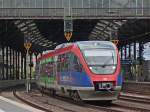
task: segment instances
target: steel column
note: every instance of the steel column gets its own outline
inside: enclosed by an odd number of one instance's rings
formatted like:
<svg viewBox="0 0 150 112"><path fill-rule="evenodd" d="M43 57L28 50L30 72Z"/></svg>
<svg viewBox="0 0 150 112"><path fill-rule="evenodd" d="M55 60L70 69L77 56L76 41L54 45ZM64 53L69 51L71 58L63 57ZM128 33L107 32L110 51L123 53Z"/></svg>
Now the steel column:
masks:
<svg viewBox="0 0 150 112"><path fill-rule="evenodd" d="M2 76L2 65L3 67L2 63L3 65L2 60L2 52L0 54L1 55L0 64L0 79L1 81L3 77ZM2 51L2 47L1 45L0 48L1 52Z"/></svg>
<svg viewBox="0 0 150 112"><path fill-rule="evenodd" d="M24 78L25 80L27 75L26 72L26 53L24 56Z"/></svg>
<svg viewBox="0 0 150 112"><path fill-rule="evenodd" d="M125 60L127 57L127 45L123 46L125 47L124 50Z"/></svg>
<svg viewBox="0 0 150 112"><path fill-rule="evenodd" d="M16 66L16 75L15 73L16 77L14 78L18 79L18 72L17 67L18 69L17 61L18 63L17 58L17 53L18 55L17 51L15 51L15 55L16 59L15 58Z"/></svg>
<svg viewBox="0 0 150 112"><path fill-rule="evenodd" d="M136 62L136 42L134 42L134 59Z"/></svg>
<svg viewBox="0 0 150 112"><path fill-rule="evenodd" d="M10 79L9 78L8 73L9 64L8 66L8 45L6 48L6 80Z"/></svg>
<svg viewBox="0 0 150 112"><path fill-rule="evenodd" d="M142 63L142 49L143 51L142 46L142 42L139 42L139 61L141 65Z"/></svg>
<svg viewBox="0 0 150 112"><path fill-rule="evenodd" d="M15 76L15 52L13 48L13 80Z"/></svg>
<svg viewBox="0 0 150 112"><path fill-rule="evenodd" d="M2 80L4 80L4 68L5 70L4 65L4 45L2 45Z"/></svg>
<svg viewBox="0 0 150 112"><path fill-rule="evenodd" d="M136 60L136 42L134 42L134 59L135 63L134 63L135 75L135 80L136 82L138 80L137 73L136 63L137 65Z"/></svg>
<svg viewBox="0 0 150 112"><path fill-rule="evenodd" d="M18 55L18 69L17 67L18 71L18 79L20 79L20 53L19 51L17 57Z"/></svg>
<svg viewBox="0 0 150 112"><path fill-rule="evenodd" d="M38 53L35 53L36 63L37 65L37 59Z"/></svg>
<svg viewBox="0 0 150 112"><path fill-rule="evenodd" d="M10 49L10 56L9 54L10 60L10 79L12 79L12 62L11 64L12 58L12 49L10 47L9 51Z"/></svg>
<svg viewBox="0 0 150 112"><path fill-rule="evenodd" d="M128 51L129 57L131 60L131 44L129 42L129 50Z"/></svg>
<svg viewBox="0 0 150 112"><path fill-rule="evenodd" d="M30 67L30 73L29 71L30 75L30 83L31 81L31 77L32 79L31 73L32 69L31 66ZM30 54L30 65L31 65L32 57L32 54Z"/></svg>
<svg viewBox="0 0 150 112"><path fill-rule="evenodd" d="M23 79L23 54L21 52L21 79Z"/></svg>

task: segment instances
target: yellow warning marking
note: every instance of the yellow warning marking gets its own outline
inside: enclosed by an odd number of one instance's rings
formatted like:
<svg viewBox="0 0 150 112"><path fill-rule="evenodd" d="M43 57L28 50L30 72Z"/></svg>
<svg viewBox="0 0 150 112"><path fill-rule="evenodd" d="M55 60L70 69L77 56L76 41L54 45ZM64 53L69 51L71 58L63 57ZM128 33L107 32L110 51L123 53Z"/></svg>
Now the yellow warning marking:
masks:
<svg viewBox="0 0 150 112"><path fill-rule="evenodd" d="M68 41L70 40L72 36L72 32L65 32L64 35Z"/></svg>
<svg viewBox="0 0 150 112"><path fill-rule="evenodd" d="M111 40L111 42L112 42L116 45L120 44L119 43L119 40Z"/></svg>
<svg viewBox="0 0 150 112"><path fill-rule="evenodd" d="M24 43L24 48L25 46L26 50L29 50L31 48L32 44L33 43L27 42L29 43Z"/></svg>

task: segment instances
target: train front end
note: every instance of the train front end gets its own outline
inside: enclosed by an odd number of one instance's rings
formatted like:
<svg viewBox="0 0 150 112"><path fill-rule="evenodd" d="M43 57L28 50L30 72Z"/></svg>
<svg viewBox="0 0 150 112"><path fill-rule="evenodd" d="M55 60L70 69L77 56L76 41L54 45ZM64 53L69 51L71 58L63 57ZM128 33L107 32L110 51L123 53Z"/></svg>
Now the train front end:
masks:
<svg viewBox="0 0 150 112"><path fill-rule="evenodd" d="M88 90L79 90L78 92L82 100L101 100L110 101L115 100L117 99L121 89L122 83L122 76L120 73L120 60L118 51L116 47L113 43L106 41L92 41L90 42L79 42L78 45L82 53L84 66L85 71L88 77L90 78L93 88L92 88Z"/></svg>

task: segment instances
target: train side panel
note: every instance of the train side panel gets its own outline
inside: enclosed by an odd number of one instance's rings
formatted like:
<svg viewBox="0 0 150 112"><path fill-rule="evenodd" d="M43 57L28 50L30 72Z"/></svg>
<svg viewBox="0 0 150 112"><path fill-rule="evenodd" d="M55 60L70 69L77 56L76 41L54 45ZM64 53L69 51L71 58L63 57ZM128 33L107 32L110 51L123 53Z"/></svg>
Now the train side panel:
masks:
<svg viewBox="0 0 150 112"><path fill-rule="evenodd" d="M58 84L60 87L65 87L63 88L73 90L86 89L92 87L93 87L93 85L89 77L84 70L83 65L81 64L79 59L78 58L73 52L69 51L68 53L64 54L58 56L58 60L63 60L60 62L58 62L57 67L57 71L59 71L55 74L57 74L57 78Z"/></svg>
<svg viewBox="0 0 150 112"><path fill-rule="evenodd" d="M58 85L61 86L65 86L66 87L67 86L73 90L85 89L89 87L93 87L93 84L92 84L90 79L87 75L86 73L78 72L73 72L65 73L67 72L62 72L58 74L58 78L59 76L58 81Z"/></svg>
<svg viewBox="0 0 150 112"><path fill-rule="evenodd" d="M39 85L45 88L58 90L61 92L59 93L67 94L71 91L76 91L79 95L82 100L106 100L110 101L112 100L116 100L121 89L122 83L122 76L120 73L120 62L119 55L118 51L116 51L117 55L117 63L116 70L114 73L110 74L94 74L91 70L89 66L88 66L82 53L77 45L72 46L74 47L63 48L55 51L54 55L48 56L47 54L44 59L45 60L46 60L51 57L52 58L58 57L54 60L44 64L40 63L41 64L39 80ZM105 87L108 86L110 87Z"/></svg>
<svg viewBox="0 0 150 112"><path fill-rule="evenodd" d="M39 72L35 74L38 74L36 80L37 78L37 82L38 84L41 88L54 89L56 88L57 81L56 79L56 75L54 71L55 71L55 67L53 66L55 66L54 57L51 56L47 58L39 61L39 64L37 65L38 67L36 71L37 71Z"/></svg>

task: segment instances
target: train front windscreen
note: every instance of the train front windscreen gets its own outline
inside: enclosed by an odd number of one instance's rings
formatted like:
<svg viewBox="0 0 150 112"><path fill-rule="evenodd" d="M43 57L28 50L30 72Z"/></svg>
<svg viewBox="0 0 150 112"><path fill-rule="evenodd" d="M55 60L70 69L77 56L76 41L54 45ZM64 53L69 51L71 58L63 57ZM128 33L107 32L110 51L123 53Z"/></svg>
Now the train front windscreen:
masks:
<svg viewBox="0 0 150 112"><path fill-rule="evenodd" d="M116 60L114 52L115 51L103 49L90 49L88 50L83 50L84 57L89 67L93 73L98 74L111 74L115 72L117 63Z"/></svg>
<svg viewBox="0 0 150 112"><path fill-rule="evenodd" d="M94 47L90 44L90 46L85 47L83 49L83 45L82 44L82 49L81 49L84 57L86 62L88 65L91 71L96 74L113 74L115 72L117 65L117 58L115 49L112 46L108 47L110 46L105 47L107 46L103 47L102 45L104 44L98 45L98 44ZM80 49L81 47L81 46L80 44ZM93 47L89 47L91 46Z"/></svg>

